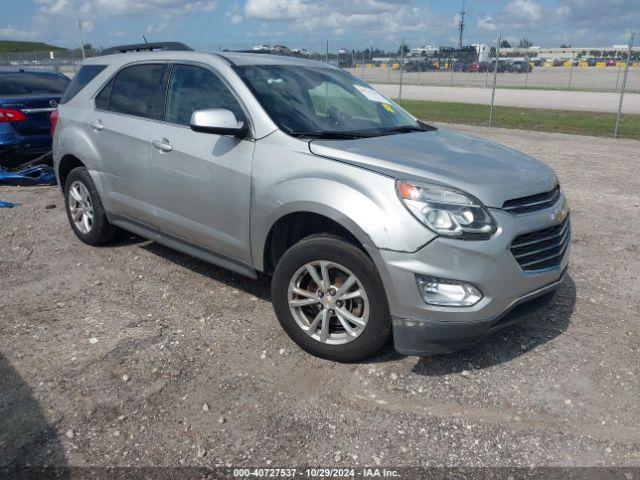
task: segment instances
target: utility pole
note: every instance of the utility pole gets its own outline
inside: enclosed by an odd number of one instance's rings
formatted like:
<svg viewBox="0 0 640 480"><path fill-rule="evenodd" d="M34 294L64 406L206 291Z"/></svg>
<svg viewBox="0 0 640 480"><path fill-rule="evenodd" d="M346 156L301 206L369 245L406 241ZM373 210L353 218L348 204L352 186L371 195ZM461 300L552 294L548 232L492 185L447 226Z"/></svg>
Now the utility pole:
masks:
<svg viewBox="0 0 640 480"><path fill-rule="evenodd" d="M492 92L490 108L489 115L489 119L488 126L492 127L493 114L494 106L495 94L497 78L498 68L499 55L501 39L501 32L498 38L496 50L496 56L494 65L493 80Z"/></svg>
<svg viewBox="0 0 640 480"><path fill-rule="evenodd" d="M631 59L632 48L635 36L636 28L634 27L631 32L629 39L626 61L622 84L621 88L618 108L617 112L613 138L617 138L618 136L620 124L620 120L622 112L623 100L626 87L627 77L629 68L629 64Z"/></svg>
<svg viewBox="0 0 640 480"><path fill-rule="evenodd" d="M81 44L81 51L82 59L85 60L85 52L84 48L85 42L83 32L83 25L80 19L78 19L78 27L80 32Z"/></svg>
<svg viewBox="0 0 640 480"><path fill-rule="evenodd" d="M462 48L463 42L463 33L465 25L464 19L465 15L465 0L463 0L462 7L462 8L459 14L459 26L458 24L459 32L459 48Z"/></svg>
<svg viewBox="0 0 640 480"><path fill-rule="evenodd" d="M328 65L329 61L329 42L327 38L326 43L326 62Z"/></svg>
<svg viewBox="0 0 640 480"><path fill-rule="evenodd" d="M405 46L404 39L402 39L401 46L400 72L399 89L398 99L398 103L401 103L402 99L403 74L404 60L404 56Z"/></svg>

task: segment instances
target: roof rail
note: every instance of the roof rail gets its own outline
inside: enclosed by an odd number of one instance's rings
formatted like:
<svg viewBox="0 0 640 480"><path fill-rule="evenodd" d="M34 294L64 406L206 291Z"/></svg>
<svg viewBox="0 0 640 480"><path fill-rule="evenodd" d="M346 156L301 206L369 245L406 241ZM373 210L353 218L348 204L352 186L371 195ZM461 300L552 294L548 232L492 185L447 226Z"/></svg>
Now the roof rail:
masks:
<svg viewBox="0 0 640 480"><path fill-rule="evenodd" d="M107 55L121 53L138 52L161 51L190 51L194 50L182 43L178 42L156 42L152 43L148 43L125 45L111 47L103 50L101 55Z"/></svg>

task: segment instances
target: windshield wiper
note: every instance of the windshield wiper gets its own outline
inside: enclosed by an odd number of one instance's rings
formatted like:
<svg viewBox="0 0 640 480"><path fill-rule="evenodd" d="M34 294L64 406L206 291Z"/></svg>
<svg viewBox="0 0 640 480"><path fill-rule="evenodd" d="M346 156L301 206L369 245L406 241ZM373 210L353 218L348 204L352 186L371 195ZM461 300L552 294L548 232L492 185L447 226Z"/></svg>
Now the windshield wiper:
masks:
<svg viewBox="0 0 640 480"><path fill-rule="evenodd" d="M353 132L325 131L301 131L295 130L288 133L292 136L299 137L304 137L322 139L356 139L364 137L365 135L359 133Z"/></svg>
<svg viewBox="0 0 640 480"><path fill-rule="evenodd" d="M420 126L414 126L408 125L406 126L400 126L387 129L384 132L388 134L398 133L402 133L421 132L426 131L428 130Z"/></svg>

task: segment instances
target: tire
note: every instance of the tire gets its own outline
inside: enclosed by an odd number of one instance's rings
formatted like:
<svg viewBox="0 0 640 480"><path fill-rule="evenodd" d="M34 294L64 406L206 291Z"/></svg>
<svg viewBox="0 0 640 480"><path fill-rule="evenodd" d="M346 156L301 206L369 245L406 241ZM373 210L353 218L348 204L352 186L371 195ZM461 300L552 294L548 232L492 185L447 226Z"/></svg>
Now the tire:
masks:
<svg viewBox="0 0 640 480"><path fill-rule="evenodd" d="M291 339L307 352L318 357L341 362L353 362L365 359L380 350L390 336L391 324L387 298L381 279L372 260L358 248L336 236L326 235L315 235L304 239L287 250L277 264L272 281L272 300L277 318ZM317 274L315 278L322 283L323 269L330 281L325 285L318 285L307 266L310 266ZM353 285L340 292L352 277L356 277ZM308 298L310 305L294 306L289 302L306 303Z"/></svg>
<svg viewBox="0 0 640 480"><path fill-rule="evenodd" d="M92 246L104 244L114 240L119 232L118 228L109 223L97 190L86 168L82 167L76 167L68 175L64 186L65 206L69 222L75 234L83 242ZM80 221L76 221L73 215L79 211L77 207L92 215L92 219L89 223L82 221L88 216L82 215Z"/></svg>

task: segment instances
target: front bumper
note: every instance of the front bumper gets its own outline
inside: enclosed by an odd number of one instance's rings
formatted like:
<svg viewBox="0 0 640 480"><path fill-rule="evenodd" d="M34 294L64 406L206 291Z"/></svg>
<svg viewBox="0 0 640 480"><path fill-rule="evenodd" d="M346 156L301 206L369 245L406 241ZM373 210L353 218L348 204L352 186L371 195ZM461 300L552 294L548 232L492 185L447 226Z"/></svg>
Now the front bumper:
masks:
<svg viewBox="0 0 640 480"><path fill-rule="evenodd" d="M509 248L514 238L522 234L550 227L557 223L551 214L561 209L567 211L566 200L563 195L554 208L516 217L498 209L491 212L498 224L498 231L491 239L484 241L468 241L439 237L414 253L380 251L378 266L385 288L393 321L394 343L400 353L415 355L445 353L475 342L501 328L521 320L550 302L555 291L562 281L568 264L569 246L557 267L535 272L526 272L521 269ZM440 307L426 304L421 297L416 282L416 274L469 282L481 290L485 298L472 307Z"/></svg>
<svg viewBox="0 0 640 480"><path fill-rule="evenodd" d="M499 330L522 321L550 304L554 297L556 290L564 279L564 272L559 280L517 300L504 312L496 317L488 320L474 321L433 321L429 320L419 321L403 319L393 317L394 347L400 353L406 355L428 355L449 353L474 344L484 339Z"/></svg>

